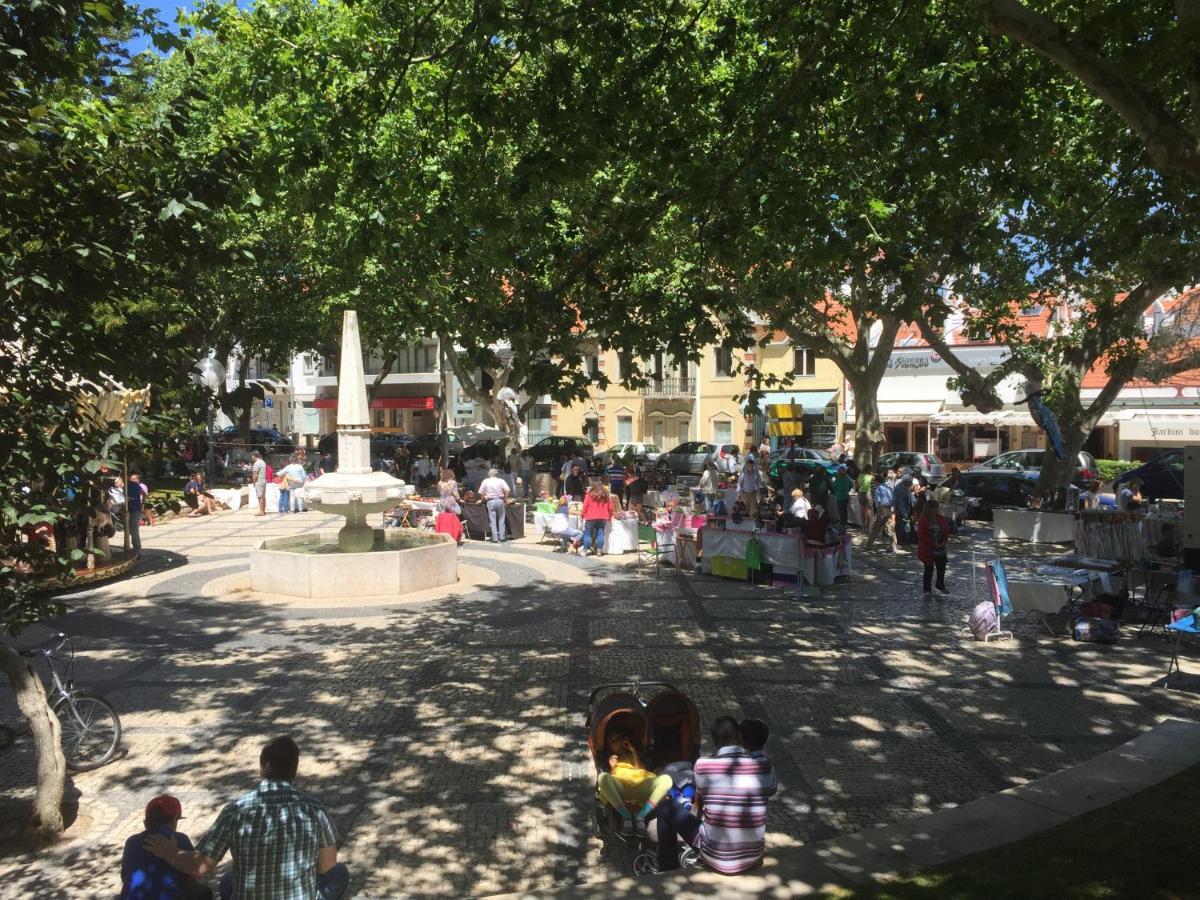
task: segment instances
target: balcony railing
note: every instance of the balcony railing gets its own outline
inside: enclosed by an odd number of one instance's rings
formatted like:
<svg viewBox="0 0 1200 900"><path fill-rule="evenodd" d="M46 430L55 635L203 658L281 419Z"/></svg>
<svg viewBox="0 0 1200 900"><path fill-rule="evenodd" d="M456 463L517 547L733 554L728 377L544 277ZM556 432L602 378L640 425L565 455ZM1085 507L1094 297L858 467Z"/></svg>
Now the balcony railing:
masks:
<svg viewBox="0 0 1200 900"><path fill-rule="evenodd" d="M673 377L653 380L639 391L642 397L691 397L694 393L696 384L694 379Z"/></svg>

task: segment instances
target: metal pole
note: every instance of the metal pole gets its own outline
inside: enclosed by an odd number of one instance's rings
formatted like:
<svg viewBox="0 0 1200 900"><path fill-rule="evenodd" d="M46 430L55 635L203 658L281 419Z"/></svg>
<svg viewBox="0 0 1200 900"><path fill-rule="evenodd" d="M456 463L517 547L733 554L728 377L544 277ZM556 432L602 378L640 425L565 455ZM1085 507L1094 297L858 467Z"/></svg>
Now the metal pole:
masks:
<svg viewBox="0 0 1200 900"><path fill-rule="evenodd" d="M210 485L214 482L215 477L214 444L214 411L211 393L208 398L207 411L207 424L206 477Z"/></svg>
<svg viewBox="0 0 1200 900"><path fill-rule="evenodd" d="M439 338L439 344L441 364L441 395L442 399L441 422L442 437L441 444L441 468L449 468L449 438L448 433L449 423L448 404L449 398L446 349Z"/></svg>

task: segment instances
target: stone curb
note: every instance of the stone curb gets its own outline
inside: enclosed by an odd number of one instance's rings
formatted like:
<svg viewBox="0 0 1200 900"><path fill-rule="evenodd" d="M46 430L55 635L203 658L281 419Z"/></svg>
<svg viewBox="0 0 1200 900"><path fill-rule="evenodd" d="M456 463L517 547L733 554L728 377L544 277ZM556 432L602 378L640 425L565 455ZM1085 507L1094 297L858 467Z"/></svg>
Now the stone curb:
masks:
<svg viewBox="0 0 1200 900"><path fill-rule="evenodd" d="M624 877L610 881L531 892L498 895L491 900L516 900L520 898L671 898L677 900L758 896L776 899L819 896L836 887L851 888L920 871L1015 842L1137 793L1200 762L1200 723L1171 719L1130 741L1083 763L1029 783L964 805L896 824L879 827L767 856L762 867L739 877L724 877L708 871L677 872L658 877Z"/></svg>

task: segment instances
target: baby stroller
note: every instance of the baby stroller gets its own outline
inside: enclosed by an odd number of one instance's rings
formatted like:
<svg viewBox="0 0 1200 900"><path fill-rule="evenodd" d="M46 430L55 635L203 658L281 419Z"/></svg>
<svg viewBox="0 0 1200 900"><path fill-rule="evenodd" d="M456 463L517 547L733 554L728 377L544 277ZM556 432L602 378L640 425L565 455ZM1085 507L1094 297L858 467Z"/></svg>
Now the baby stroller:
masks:
<svg viewBox="0 0 1200 900"><path fill-rule="evenodd" d="M597 774L597 781L592 826L594 836L603 840L611 838L631 843L637 849L633 861L633 873L638 876L658 872L657 857L647 838L621 836L618 813L602 800L599 793L599 773L609 770L607 743L610 731L625 733L635 743L643 766L655 774L670 774L677 789L692 781L691 767L700 755L700 721L696 707L686 695L664 682L635 681L600 685L589 696L585 726L588 730L588 746ZM698 859L695 849L685 844L680 855L681 868L695 867ZM646 688L659 689L651 697L647 697Z"/></svg>

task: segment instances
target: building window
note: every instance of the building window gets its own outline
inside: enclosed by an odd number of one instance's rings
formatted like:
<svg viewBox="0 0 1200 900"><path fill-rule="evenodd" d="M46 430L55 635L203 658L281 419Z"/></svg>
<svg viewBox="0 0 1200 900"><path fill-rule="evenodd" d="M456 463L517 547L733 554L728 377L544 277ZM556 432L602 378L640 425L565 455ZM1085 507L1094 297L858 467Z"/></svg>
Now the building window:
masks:
<svg viewBox="0 0 1200 900"><path fill-rule="evenodd" d="M793 376L799 376L810 377L815 376L815 355L810 348L798 348L793 349Z"/></svg>
<svg viewBox="0 0 1200 900"><path fill-rule="evenodd" d="M678 422L678 442L683 443L688 442L690 438L690 422L686 419L680 419Z"/></svg>
<svg viewBox="0 0 1200 900"><path fill-rule="evenodd" d="M374 421L376 427L384 427L385 422L384 418L385 412L381 409L374 410Z"/></svg>
<svg viewBox="0 0 1200 900"><path fill-rule="evenodd" d="M733 372L733 363L732 350L721 347L715 348L715 368L717 377L731 377Z"/></svg>
<svg viewBox="0 0 1200 900"><path fill-rule="evenodd" d="M595 354L590 354L585 358L586 370L590 378L594 379L598 378L600 370L599 363L599 357Z"/></svg>
<svg viewBox="0 0 1200 900"><path fill-rule="evenodd" d="M732 443L732 422L727 420L716 420L713 424L714 443L721 445Z"/></svg>
<svg viewBox="0 0 1200 900"><path fill-rule="evenodd" d="M585 421L583 429L585 437L594 444L598 442L599 438L599 423L597 419L589 419Z"/></svg>
<svg viewBox="0 0 1200 900"><path fill-rule="evenodd" d="M633 441L633 418L630 416L618 416L617 421L617 437L618 443L628 443Z"/></svg>

